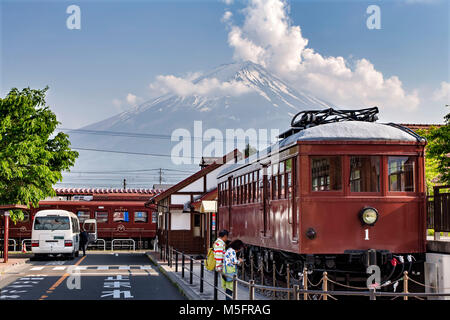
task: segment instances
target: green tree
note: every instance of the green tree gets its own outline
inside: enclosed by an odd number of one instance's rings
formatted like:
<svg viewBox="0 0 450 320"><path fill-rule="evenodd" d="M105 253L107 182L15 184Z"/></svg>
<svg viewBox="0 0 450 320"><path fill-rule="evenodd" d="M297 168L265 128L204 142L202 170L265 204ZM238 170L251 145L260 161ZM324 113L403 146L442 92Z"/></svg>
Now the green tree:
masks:
<svg viewBox="0 0 450 320"><path fill-rule="evenodd" d="M0 98L0 204L17 204L38 206L38 201L46 197L55 195L53 185L58 181L62 181L62 171L68 170L74 163L79 154L69 148L70 143L67 135L63 133L53 134L58 124L55 114L46 106L45 97L48 87L42 90L37 90L26 88L21 91L13 87L5 98ZM11 215L13 222L23 219L23 213L19 209Z"/></svg>
<svg viewBox="0 0 450 320"><path fill-rule="evenodd" d="M440 127L433 127L427 131L419 131L418 133L426 137L428 141L426 149L426 176L428 189L437 183L450 184L450 112L445 117L445 124Z"/></svg>
<svg viewBox="0 0 450 320"><path fill-rule="evenodd" d="M256 153L257 151L257 149L253 147L249 144L247 144L245 149L244 152L245 158L247 158L252 155Z"/></svg>

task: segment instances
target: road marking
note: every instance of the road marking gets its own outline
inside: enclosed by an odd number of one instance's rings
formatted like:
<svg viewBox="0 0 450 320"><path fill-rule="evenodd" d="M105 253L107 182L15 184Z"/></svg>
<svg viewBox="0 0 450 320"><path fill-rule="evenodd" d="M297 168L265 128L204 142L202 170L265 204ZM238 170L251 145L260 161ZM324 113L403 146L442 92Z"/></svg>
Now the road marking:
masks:
<svg viewBox="0 0 450 320"><path fill-rule="evenodd" d="M98 265L97 270L109 270L109 266L99 266Z"/></svg>
<svg viewBox="0 0 450 320"><path fill-rule="evenodd" d="M55 267L51 270L65 270L66 268L66 266L61 266L57 267Z"/></svg>
<svg viewBox="0 0 450 320"><path fill-rule="evenodd" d="M58 279L49 289L49 291L54 291L66 278L70 276L70 274L68 273L66 273ZM87 256L83 256L78 262L74 264L74 266L78 266L86 257ZM42 300L48 297L48 296L43 295L39 300Z"/></svg>
<svg viewBox="0 0 450 320"><path fill-rule="evenodd" d="M130 266L119 266L119 270L130 270Z"/></svg>
<svg viewBox="0 0 450 320"><path fill-rule="evenodd" d="M85 270L89 267L85 266L77 266L76 265L75 270Z"/></svg>
<svg viewBox="0 0 450 320"><path fill-rule="evenodd" d="M143 265L145 266L140 266L140 269L145 270L153 269L150 267L152 266Z"/></svg>
<svg viewBox="0 0 450 320"><path fill-rule="evenodd" d="M33 271L38 271L44 269L44 267L34 267L29 270Z"/></svg>

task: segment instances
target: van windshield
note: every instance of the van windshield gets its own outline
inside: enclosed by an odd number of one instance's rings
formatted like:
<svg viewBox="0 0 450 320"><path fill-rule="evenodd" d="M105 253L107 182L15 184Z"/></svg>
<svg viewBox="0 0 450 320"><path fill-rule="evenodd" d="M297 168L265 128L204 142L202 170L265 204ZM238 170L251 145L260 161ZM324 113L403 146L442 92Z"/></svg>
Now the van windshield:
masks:
<svg viewBox="0 0 450 320"><path fill-rule="evenodd" d="M69 230L70 228L69 218L67 217L58 217L47 216L43 217L36 217L35 220L34 226L34 230Z"/></svg>

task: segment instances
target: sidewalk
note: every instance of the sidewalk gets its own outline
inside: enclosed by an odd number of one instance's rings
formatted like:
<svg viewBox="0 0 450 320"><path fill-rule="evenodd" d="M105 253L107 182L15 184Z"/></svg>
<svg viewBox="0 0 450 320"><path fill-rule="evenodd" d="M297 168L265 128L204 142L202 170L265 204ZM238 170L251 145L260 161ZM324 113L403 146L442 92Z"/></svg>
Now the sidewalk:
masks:
<svg viewBox="0 0 450 320"><path fill-rule="evenodd" d="M0 265L0 275L5 272L14 267L15 266L21 265L27 263L29 260L29 258L12 258L10 256L7 263L3 263L3 258L0 259L1 260Z"/></svg>
<svg viewBox="0 0 450 320"><path fill-rule="evenodd" d="M214 281L214 272L204 269L204 292L200 294L200 260L195 260L193 267L194 272L192 285L189 284L189 276L190 278L189 269L189 260L185 258L185 272L184 279L182 278L181 269L181 259L179 259L178 269L178 273L175 272L175 262L173 262L173 268L168 267L168 262L160 260L160 254L156 252L152 251L146 253L149 258L154 264L158 266L160 271L171 280L188 299L193 300L213 300L214 296L214 291L213 287ZM237 297L238 300L249 300L249 288L241 284L238 284ZM218 293L218 300L225 300L225 296L221 291L225 291L221 286L221 280L219 277L218 282L220 289ZM255 300L270 300L269 298L260 294L255 291Z"/></svg>

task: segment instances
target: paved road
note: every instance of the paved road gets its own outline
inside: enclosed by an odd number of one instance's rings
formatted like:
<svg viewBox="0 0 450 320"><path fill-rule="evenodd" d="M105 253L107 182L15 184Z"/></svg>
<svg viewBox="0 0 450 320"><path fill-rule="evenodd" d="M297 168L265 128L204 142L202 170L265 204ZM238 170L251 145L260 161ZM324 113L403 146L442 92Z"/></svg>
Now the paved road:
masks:
<svg viewBox="0 0 450 320"><path fill-rule="evenodd" d="M174 300L185 299L168 279L152 266L148 257L143 254L127 253L113 253L103 254L88 254L84 257L77 258L73 260L62 260L32 261L26 264L18 266L1 275L0 280L0 300L80 300L125 299L157 300L161 299Z"/></svg>

